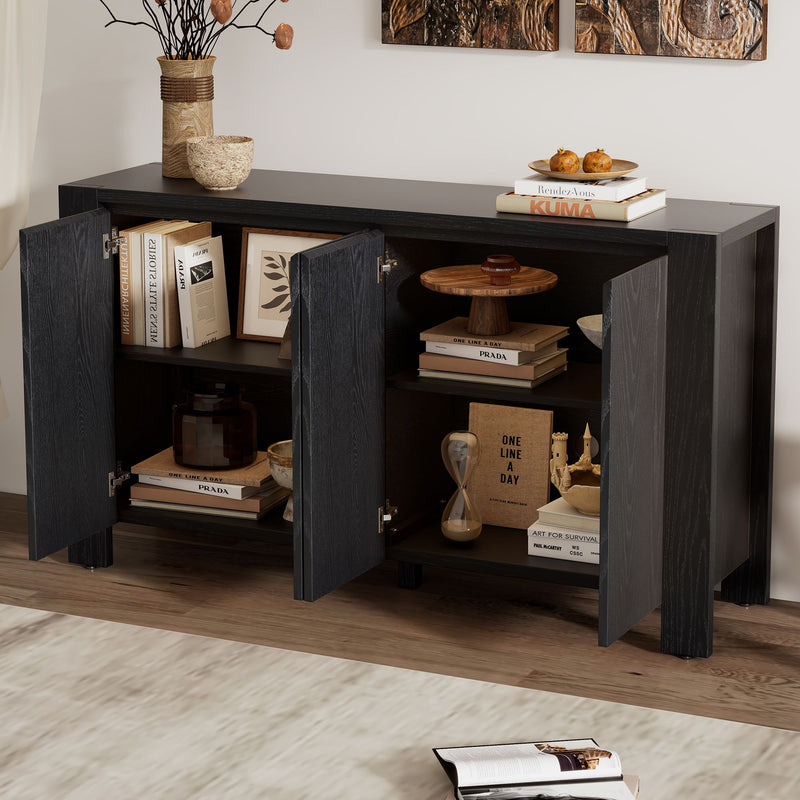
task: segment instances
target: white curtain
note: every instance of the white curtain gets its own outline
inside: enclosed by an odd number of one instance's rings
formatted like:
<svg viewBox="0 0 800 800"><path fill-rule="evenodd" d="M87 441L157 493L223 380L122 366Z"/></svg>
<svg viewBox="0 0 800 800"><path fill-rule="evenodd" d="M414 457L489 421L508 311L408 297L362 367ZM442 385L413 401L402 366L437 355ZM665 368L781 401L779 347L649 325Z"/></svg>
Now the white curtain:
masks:
<svg viewBox="0 0 800 800"><path fill-rule="evenodd" d="M16 247L19 228L24 226L27 217L32 161L37 127L44 67L47 18L47 0L0 0L0 270L5 266ZM9 415L0 379L0 420Z"/></svg>

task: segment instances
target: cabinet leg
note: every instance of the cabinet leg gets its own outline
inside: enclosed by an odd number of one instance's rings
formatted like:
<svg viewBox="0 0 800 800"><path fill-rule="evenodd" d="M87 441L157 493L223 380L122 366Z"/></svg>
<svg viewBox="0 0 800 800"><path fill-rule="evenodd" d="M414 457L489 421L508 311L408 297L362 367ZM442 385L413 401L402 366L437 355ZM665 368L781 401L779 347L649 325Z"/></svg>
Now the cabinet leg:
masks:
<svg viewBox="0 0 800 800"><path fill-rule="evenodd" d="M103 531L76 542L68 547L68 562L82 564L88 568L105 567L111 566L113 562L113 547L112 528L108 527Z"/></svg>
<svg viewBox="0 0 800 800"><path fill-rule="evenodd" d="M713 587L709 587L707 599L688 590L683 597L681 592L676 592L662 601L661 620L661 652L676 655L684 659L699 657L710 657L713 649Z"/></svg>
<svg viewBox="0 0 800 800"><path fill-rule="evenodd" d="M422 584L422 575L423 565L414 563L404 562L398 562L398 587L408 589L416 589Z"/></svg>

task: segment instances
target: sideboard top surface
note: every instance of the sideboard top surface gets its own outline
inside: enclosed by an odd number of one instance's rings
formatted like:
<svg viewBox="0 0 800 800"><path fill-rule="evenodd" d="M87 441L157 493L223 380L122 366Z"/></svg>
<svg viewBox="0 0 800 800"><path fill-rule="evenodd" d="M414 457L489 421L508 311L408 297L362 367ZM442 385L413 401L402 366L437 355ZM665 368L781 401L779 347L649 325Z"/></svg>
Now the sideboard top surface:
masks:
<svg viewBox="0 0 800 800"><path fill-rule="evenodd" d="M694 233L722 236L724 240L735 240L777 220L778 208L771 206L668 198L667 208L628 223L496 213L495 197L509 187L263 170L253 170L247 180L234 191L210 192L192 180L162 178L160 163L152 163L65 184L69 187L96 188L100 202L125 206L176 206L210 212L272 213L400 228L409 227L459 231L478 224L482 230L532 237L572 237L598 241L665 245L670 233Z"/></svg>

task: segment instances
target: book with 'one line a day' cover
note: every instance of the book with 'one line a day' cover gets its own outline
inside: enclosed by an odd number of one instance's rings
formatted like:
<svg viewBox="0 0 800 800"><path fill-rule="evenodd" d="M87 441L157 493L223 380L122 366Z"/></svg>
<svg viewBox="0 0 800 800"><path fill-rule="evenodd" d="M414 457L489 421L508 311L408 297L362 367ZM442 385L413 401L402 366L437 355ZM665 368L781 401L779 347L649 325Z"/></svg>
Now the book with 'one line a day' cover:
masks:
<svg viewBox="0 0 800 800"><path fill-rule="evenodd" d="M469 407L469 429L479 438L481 453L469 484L469 494L479 511L483 522L489 525L526 529L536 514L536 509L547 502L550 488L549 461L553 421L552 410L472 402Z"/></svg>

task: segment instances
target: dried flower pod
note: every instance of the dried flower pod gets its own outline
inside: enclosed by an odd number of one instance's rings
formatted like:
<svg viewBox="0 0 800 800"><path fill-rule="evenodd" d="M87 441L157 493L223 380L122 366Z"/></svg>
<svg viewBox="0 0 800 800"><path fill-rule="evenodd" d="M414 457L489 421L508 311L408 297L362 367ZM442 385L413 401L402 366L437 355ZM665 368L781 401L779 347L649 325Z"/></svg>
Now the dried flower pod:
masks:
<svg viewBox="0 0 800 800"><path fill-rule="evenodd" d="M211 0L211 13L218 22L223 25L228 22L232 14L232 7L231 0Z"/></svg>
<svg viewBox="0 0 800 800"><path fill-rule="evenodd" d="M281 23L277 27L274 34L274 40L275 44L278 49L287 50L291 47L293 39L293 28L289 25L285 23Z"/></svg>
<svg viewBox="0 0 800 800"><path fill-rule="evenodd" d="M164 5L165 1L166 0L155 0L156 4L159 5Z"/></svg>

